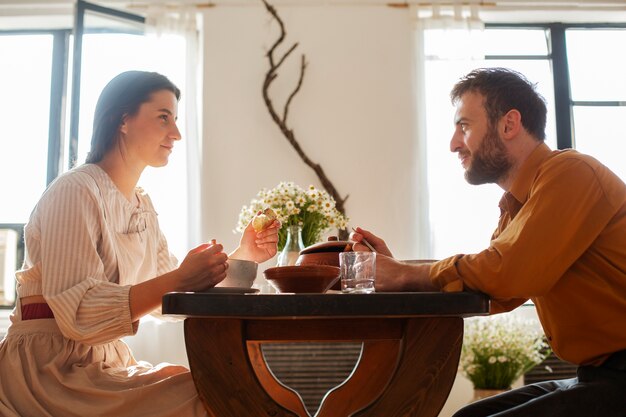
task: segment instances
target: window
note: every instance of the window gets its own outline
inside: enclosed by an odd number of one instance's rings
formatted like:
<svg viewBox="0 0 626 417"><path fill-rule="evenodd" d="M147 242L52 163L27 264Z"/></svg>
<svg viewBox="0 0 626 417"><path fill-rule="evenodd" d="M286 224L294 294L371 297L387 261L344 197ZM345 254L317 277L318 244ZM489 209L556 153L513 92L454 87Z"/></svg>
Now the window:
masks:
<svg viewBox="0 0 626 417"><path fill-rule="evenodd" d="M576 149L596 157L626 181L626 167L623 156L626 152L626 143L623 139L624 135L619 128L618 122L626 119L626 81L623 76L626 65L626 56L620 52L612 53L612 48L618 48L626 42L626 28L596 28L592 29L573 28L565 31L567 45L571 90L573 128L574 136L573 144Z"/></svg>
<svg viewBox="0 0 626 417"><path fill-rule="evenodd" d="M0 103L0 113L9 123L4 124L4 141L9 143L8 152L0 152L0 177L17 180L0 182L0 195L12 204L0 204L0 229L20 231L45 188L59 174L84 161L90 145L92 120L96 101L104 85L115 75L123 71L133 69L156 71L166 75L185 92L185 40L180 36L171 35L158 38L144 35L143 18L79 1L77 11L82 17L82 27L78 50L70 54L75 42L72 28L56 29L27 29L0 31L0 54L3 58L3 64L0 68L0 86L6 99ZM180 257L187 251L187 235L186 220L187 188L179 185L187 183L186 140L178 143L167 170L146 170L139 185L147 190L159 212L159 220L173 253ZM4 274L0 279L0 305L13 305L12 287ZM179 103L179 120L185 120L184 102ZM72 90L73 79L80 77L80 88ZM21 247L12 252L21 260ZM16 236L11 232L7 232L5 241Z"/></svg>
<svg viewBox="0 0 626 417"><path fill-rule="evenodd" d="M518 70L536 83L538 90L546 99L548 108L547 143L552 149L574 147L599 159L626 181L626 166L621 160L626 147L617 124L626 117L626 83L623 78L623 71L626 66L626 56L597 45L622 45L626 40L626 25L616 27L554 24L550 25L499 25L488 25L482 34L481 42L485 60L475 60L452 55L441 57L441 50L449 50L445 43L450 39L442 30L427 30L424 36L426 92L427 148L430 226L433 258L438 259L457 253L475 253L485 248L496 225L499 215L498 203L503 191L495 184L472 186L465 182L462 168L448 147L453 130L453 108L449 99L449 91L457 80L474 68L502 66ZM569 73L569 78L561 76Z"/></svg>
<svg viewBox="0 0 626 417"><path fill-rule="evenodd" d="M0 152L0 193L3 201L11 204L0 204L0 223L25 223L39 196L45 188L47 176L48 144L51 81L53 50L53 35L49 33L12 33L0 37L0 54L4 63L0 67L0 85L4 99L0 101L0 113L5 121L3 125L3 141L10 145L7 152ZM19 181L7 180L18 177Z"/></svg>
<svg viewBox="0 0 626 417"><path fill-rule="evenodd" d="M0 193L3 202L0 206L0 306L13 306L15 299L14 273L23 259L22 228L47 183L49 158L51 92L53 83L51 75L55 64L54 53L56 38L63 35L52 31L47 33L16 31L0 33L0 54L3 58L3 64L0 68L0 85L5 99L0 101L0 113L3 117L4 141L8 146L0 154Z"/></svg>

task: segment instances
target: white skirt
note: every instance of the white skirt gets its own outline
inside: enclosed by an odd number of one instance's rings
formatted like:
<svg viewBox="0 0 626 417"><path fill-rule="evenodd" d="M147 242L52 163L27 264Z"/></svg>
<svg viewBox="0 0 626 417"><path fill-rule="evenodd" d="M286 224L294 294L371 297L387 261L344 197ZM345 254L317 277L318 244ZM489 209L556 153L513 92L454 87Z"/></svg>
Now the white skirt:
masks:
<svg viewBox="0 0 626 417"><path fill-rule="evenodd" d="M16 322L9 327L6 337L0 343L0 417L83 417L88 416L127 417L165 417L208 416L199 398L189 370L185 367L163 363L154 366L144 361L137 362L126 344L120 340L100 345L91 346L63 337L54 319L41 319Z"/></svg>

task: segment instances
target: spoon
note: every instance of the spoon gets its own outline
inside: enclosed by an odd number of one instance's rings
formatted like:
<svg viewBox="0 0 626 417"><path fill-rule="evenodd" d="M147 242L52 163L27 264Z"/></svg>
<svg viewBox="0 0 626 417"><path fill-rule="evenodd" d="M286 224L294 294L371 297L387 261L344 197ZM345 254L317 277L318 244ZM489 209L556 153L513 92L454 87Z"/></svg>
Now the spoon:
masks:
<svg viewBox="0 0 626 417"><path fill-rule="evenodd" d="M376 251L372 245L363 237L360 243L362 243L369 248L372 252L376 252ZM358 233L354 227L352 227L352 229L353 231Z"/></svg>

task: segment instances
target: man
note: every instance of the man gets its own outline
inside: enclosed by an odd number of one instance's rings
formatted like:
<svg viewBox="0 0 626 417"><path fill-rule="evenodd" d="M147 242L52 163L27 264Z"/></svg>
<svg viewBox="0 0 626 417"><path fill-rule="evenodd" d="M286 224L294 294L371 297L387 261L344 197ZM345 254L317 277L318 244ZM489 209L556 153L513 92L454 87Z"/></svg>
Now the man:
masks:
<svg viewBox="0 0 626 417"><path fill-rule="evenodd" d="M510 311L530 299L535 303L540 321L553 351L564 360L578 364L577 378L531 385L469 405L456 413L454 417L536 417L547 416L626 417L626 185L610 170L591 157L572 150L552 151L545 144L546 105L543 99L522 74L503 68L474 70L454 86L450 96L456 106L455 129L450 145L451 151L457 153L465 170L465 179L472 184L497 183L505 192L499 204L501 216L488 248L479 253L468 255L459 254L431 264L411 265L394 260L385 242L370 232L359 228L351 235L355 243L366 238L379 254L377 261L377 291L479 291L491 296L491 313ZM368 250L365 246L357 243L355 250Z"/></svg>

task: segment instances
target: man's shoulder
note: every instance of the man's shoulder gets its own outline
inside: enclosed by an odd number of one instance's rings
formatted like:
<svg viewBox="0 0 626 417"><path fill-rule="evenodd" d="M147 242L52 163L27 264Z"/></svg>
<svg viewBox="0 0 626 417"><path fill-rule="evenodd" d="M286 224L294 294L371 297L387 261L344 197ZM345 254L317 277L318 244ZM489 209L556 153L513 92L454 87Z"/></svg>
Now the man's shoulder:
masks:
<svg viewBox="0 0 626 417"><path fill-rule="evenodd" d="M595 172L600 169L609 169L598 160L591 155L585 154L573 149L567 149L565 150L559 150L553 151L549 158L546 158L541 166L542 169L565 169L588 170L592 172Z"/></svg>
<svg viewBox="0 0 626 417"><path fill-rule="evenodd" d="M539 169L539 175L535 178L536 183L547 182L556 183L561 187L597 187L603 191L615 205L620 206L626 201L626 186L621 178L609 168L593 156L579 152L575 150L567 149L569 150L554 151L550 158L547 158Z"/></svg>
<svg viewBox="0 0 626 417"><path fill-rule="evenodd" d="M574 149L566 149L562 150L556 150L552 151L551 157L547 161L562 161L570 159L581 160L583 161L588 160L596 160L592 156L582 153Z"/></svg>

